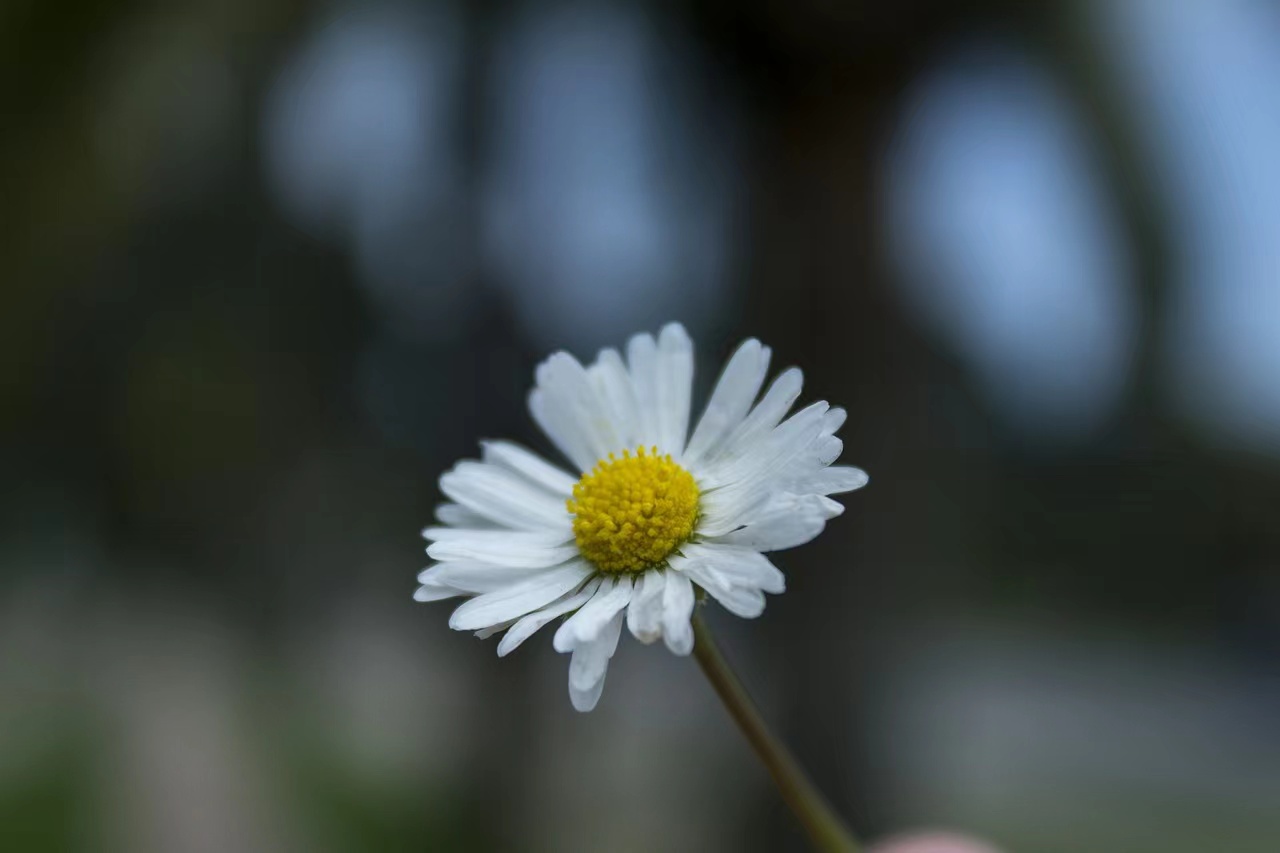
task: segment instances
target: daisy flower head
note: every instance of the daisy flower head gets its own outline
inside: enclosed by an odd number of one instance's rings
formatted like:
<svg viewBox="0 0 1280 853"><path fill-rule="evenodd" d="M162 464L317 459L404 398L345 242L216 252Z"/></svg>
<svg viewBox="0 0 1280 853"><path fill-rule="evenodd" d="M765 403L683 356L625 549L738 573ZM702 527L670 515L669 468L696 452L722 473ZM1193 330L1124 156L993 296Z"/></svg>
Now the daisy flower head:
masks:
<svg viewBox="0 0 1280 853"><path fill-rule="evenodd" d="M766 595L784 592L785 576L764 554L801 545L816 537L843 506L828 496L861 488L869 478L858 468L832 465L843 449L837 433L846 411L818 401L788 416L802 389L802 373L793 367L781 373L761 395L772 352L751 338L732 355L695 427L689 431L694 363L692 344L682 325L669 323L657 337L642 333L629 339L625 355L607 348L587 367L565 352L555 353L538 367L529 405L532 417L577 471L573 474L508 441L482 442L482 459L461 461L439 480L448 501L437 509L438 524L423 531L433 563L419 575L418 601L468 597L451 615L450 627L487 637L503 631L497 653L504 657L546 624L565 616L552 638L555 650L570 654L569 691L573 707L586 712L596 706L624 625L643 644L662 640L674 654L689 655L695 643L691 620L699 590L739 617L754 618L764 611Z"/></svg>

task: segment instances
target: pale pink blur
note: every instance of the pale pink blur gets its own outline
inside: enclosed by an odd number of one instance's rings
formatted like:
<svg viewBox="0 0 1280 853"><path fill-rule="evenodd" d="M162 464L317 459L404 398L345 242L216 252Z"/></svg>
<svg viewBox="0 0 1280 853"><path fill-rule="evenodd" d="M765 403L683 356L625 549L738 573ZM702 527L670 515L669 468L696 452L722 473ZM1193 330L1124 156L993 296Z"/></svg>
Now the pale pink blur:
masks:
<svg viewBox="0 0 1280 853"><path fill-rule="evenodd" d="M923 833L898 836L885 840L874 846L868 853L1000 853L997 848L977 840L958 835L946 833Z"/></svg>

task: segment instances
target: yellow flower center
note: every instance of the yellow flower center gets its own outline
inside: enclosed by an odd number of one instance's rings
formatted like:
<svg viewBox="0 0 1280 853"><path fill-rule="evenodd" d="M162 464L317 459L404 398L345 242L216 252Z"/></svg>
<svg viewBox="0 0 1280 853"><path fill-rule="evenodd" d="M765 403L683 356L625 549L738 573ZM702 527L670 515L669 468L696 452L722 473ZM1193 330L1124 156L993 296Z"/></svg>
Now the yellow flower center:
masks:
<svg viewBox="0 0 1280 853"><path fill-rule="evenodd" d="M655 445L650 452L640 446L634 455L625 449L620 459L611 453L575 484L572 498L567 501L568 511L574 516L573 529L578 547L582 554L603 572L637 572L659 564L692 534L698 511L699 490L691 474L672 460L671 455L659 456Z"/></svg>

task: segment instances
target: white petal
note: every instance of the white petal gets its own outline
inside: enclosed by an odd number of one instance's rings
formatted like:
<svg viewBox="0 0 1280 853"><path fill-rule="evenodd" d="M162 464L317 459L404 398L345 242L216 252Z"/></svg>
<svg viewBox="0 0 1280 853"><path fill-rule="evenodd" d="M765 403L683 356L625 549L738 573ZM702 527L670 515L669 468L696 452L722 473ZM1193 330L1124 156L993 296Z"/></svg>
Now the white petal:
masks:
<svg viewBox="0 0 1280 853"><path fill-rule="evenodd" d="M526 615L517 621L503 637L497 648L497 652L500 657L506 656L546 624L557 617L575 610L587 602L595 593L600 583L599 579L593 578L578 592Z"/></svg>
<svg viewBox="0 0 1280 853"><path fill-rule="evenodd" d="M669 559L669 566L678 573L687 577L696 583L705 590L717 589L726 591L732 586L732 582L718 571L703 561L696 561L682 555L672 555Z"/></svg>
<svg viewBox="0 0 1280 853"><path fill-rule="evenodd" d="M571 682L569 689L572 706L579 712L590 712L597 705L602 693L605 680L603 675L598 682L590 689L583 691L576 690Z"/></svg>
<svg viewBox="0 0 1280 853"><path fill-rule="evenodd" d="M436 507L435 516L440 523L451 526L478 529L494 529L498 527L496 523L464 507L454 503L444 503Z"/></svg>
<svg viewBox="0 0 1280 853"><path fill-rule="evenodd" d="M554 354L539 366L536 372L537 386L529 397L530 410L536 422L568 458L582 471L590 470L598 460L614 449L617 440L608 419L602 413L600 403L584 367L568 353L560 352Z"/></svg>
<svg viewBox="0 0 1280 853"><path fill-rule="evenodd" d="M553 639L553 648L562 653L571 651L581 644L592 642L612 617L628 605L632 591L632 580L627 575L602 583L597 593L558 629Z"/></svg>
<svg viewBox="0 0 1280 853"><path fill-rule="evenodd" d="M850 466L831 466L823 469L805 478L801 484L807 494L825 495L855 491L867 485L869 477L863 470Z"/></svg>
<svg viewBox="0 0 1280 853"><path fill-rule="evenodd" d="M504 526L526 530L558 529L570 525L570 519L564 500L533 484L518 474L493 464L463 460L440 478L440 489L454 501L470 510Z"/></svg>
<svg viewBox="0 0 1280 853"><path fill-rule="evenodd" d="M452 614L449 625L456 630L476 630L521 617L548 604L578 586L594 572L584 561L576 561L537 573L527 580L503 589L478 596L463 603Z"/></svg>
<svg viewBox="0 0 1280 853"><path fill-rule="evenodd" d="M767 372L771 351L754 339L749 339L741 345L728 362L719 380L691 438L684 458L692 464L711 451L742 423L756 398Z"/></svg>
<svg viewBox="0 0 1280 853"><path fill-rule="evenodd" d="M704 544L687 544L683 549L685 558L690 561L707 565L724 577L731 585L756 588L768 593L779 594L785 591L785 576L764 555L753 549L734 545L708 543Z"/></svg>
<svg viewBox="0 0 1280 853"><path fill-rule="evenodd" d="M703 477L708 486L701 503L703 515L698 530L705 536L721 536L741 526L753 513L761 510L773 496L778 486L777 479L787 474L797 459L803 459L820 436L822 418L828 406L822 401L811 405L781 424L743 456L715 465Z"/></svg>
<svg viewBox="0 0 1280 853"><path fill-rule="evenodd" d="M666 584L666 571L651 570L644 572L636 582L627 612L627 620L630 631L640 642L648 644L657 640L662 634L661 625L663 614L663 594Z"/></svg>
<svg viewBox="0 0 1280 853"><path fill-rule="evenodd" d="M569 679L571 687L581 691L588 690L604 677L608 662L615 652L620 638L620 630L624 616L620 610L604 622L593 639L579 644L574 648L570 664Z"/></svg>
<svg viewBox="0 0 1280 853"><path fill-rule="evenodd" d="M616 650L620 636L623 619L623 612L617 612L603 628L596 639L575 648L571 659L569 673L569 689L571 701L577 711L586 712L594 708L601 696L609 662Z"/></svg>
<svg viewBox="0 0 1280 853"><path fill-rule="evenodd" d="M474 636L482 640L486 640L498 633L506 630L513 624L515 620L508 620L492 626L475 631Z"/></svg>
<svg viewBox="0 0 1280 853"><path fill-rule="evenodd" d="M847 411L841 407L831 407L824 417L823 428L824 434L832 435L840 429L847 419Z"/></svg>
<svg viewBox="0 0 1280 853"><path fill-rule="evenodd" d="M482 455L485 461L505 468L521 475L555 495L566 498L572 494L572 487L576 482L576 478L548 462L538 455L516 444L506 441L483 441L482 446Z"/></svg>
<svg viewBox="0 0 1280 853"><path fill-rule="evenodd" d="M692 651L694 638L690 621L695 603L693 588L689 578L681 572L673 571L667 574L663 595L663 606L662 625L664 640L669 650L678 655L687 655Z"/></svg>
<svg viewBox="0 0 1280 853"><path fill-rule="evenodd" d="M810 454L811 460L824 467L829 465L839 457L843 449L843 440L831 435L825 435L815 441Z"/></svg>
<svg viewBox="0 0 1280 853"><path fill-rule="evenodd" d="M677 323L670 323L661 330L658 341L658 444L661 450L679 459L683 456L689 425L694 365L692 343L683 327Z"/></svg>
<svg viewBox="0 0 1280 853"><path fill-rule="evenodd" d="M692 561L683 565L682 571L729 611L743 618L754 618L759 616L765 608L764 594L757 587L734 585L727 577L711 566L705 563Z"/></svg>
<svg viewBox="0 0 1280 853"><path fill-rule="evenodd" d="M418 581L425 585L451 588L467 594L481 594L495 591L526 580L539 570L522 567L503 566L469 560L459 560L433 565L419 574Z"/></svg>
<svg viewBox="0 0 1280 853"><path fill-rule="evenodd" d="M766 604L764 594L760 589L750 587L732 586L727 589L707 588L708 593L730 612L741 618L751 619L759 617L763 612Z"/></svg>
<svg viewBox="0 0 1280 853"><path fill-rule="evenodd" d="M646 446L657 444L661 436L657 412L659 396L658 388L659 382L657 345L653 337L647 334L637 334L628 341L627 360L637 407L636 436L639 444Z"/></svg>
<svg viewBox="0 0 1280 853"><path fill-rule="evenodd" d="M837 501L828 497L819 495L818 500L823 506L829 518L835 518L844 513L844 506Z"/></svg>
<svg viewBox="0 0 1280 853"><path fill-rule="evenodd" d="M750 449L782 421L800 395L803 384L803 375L799 369L794 367L786 370L776 378L761 400L708 461L737 458Z"/></svg>
<svg viewBox="0 0 1280 853"><path fill-rule="evenodd" d="M557 565L577 556L577 548L571 543L572 533L561 535L523 531L489 530L464 530L452 528L430 528L423 534L435 540L426 550L431 558L439 561L464 560L480 562L503 566L529 568L543 568Z"/></svg>
<svg viewBox="0 0 1280 853"><path fill-rule="evenodd" d="M778 551L796 547L810 542L823 532L827 519L825 515L806 512L802 513L788 512L779 514L767 515L747 526L710 541L731 545L738 545L764 552Z"/></svg>
<svg viewBox="0 0 1280 853"><path fill-rule="evenodd" d="M449 587L442 587L428 584L420 587L416 590L413 597L415 601L422 602L432 602L460 596L466 593Z"/></svg>
<svg viewBox="0 0 1280 853"><path fill-rule="evenodd" d="M739 484L746 480L758 480L785 468L790 462L810 449L822 435L822 421L829 407L825 401L816 401L788 418L754 443L733 460L718 466L717 478L724 482Z"/></svg>
<svg viewBox="0 0 1280 853"><path fill-rule="evenodd" d="M827 520L843 511L843 506L817 495L804 495L784 494L776 496L743 527L712 540L723 544L740 546L760 551L773 551L796 547L811 540L821 533ZM832 503L839 510L833 513Z"/></svg>
<svg viewBox="0 0 1280 853"><path fill-rule="evenodd" d="M757 487L748 489L740 488L729 490L704 491L700 504L701 514L698 523L698 534L704 537L713 538L723 536L743 526L748 518L762 512L772 497L772 491Z"/></svg>
<svg viewBox="0 0 1280 853"><path fill-rule="evenodd" d="M546 547L564 544L572 541L574 537L571 527L560 530L520 531L500 528L477 529L435 526L424 528L421 535L430 542L457 541L474 538L485 541L489 540L507 542L523 547Z"/></svg>
<svg viewBox="0 0 1280 853"><path fill-rule="evenodd" d="M619 444L611 449L615 451L627 448L634 449L643 443L640 426L639 410L631 377L621 357L616 350L606 349L601 351L595 364L587 369L603 411L611 422Z"/></svg>
<svg viewBox="0 0 1280 853"><path fill-rule="evenodd" d="M865 472L847 467L828 468L842 450L842 442L833 436L819 435L811 441L810 445L788 460L786 466L778 471L768 481L762 481L769 490L776 492L788 492L799 495L827 494L859 488L867 483ZM828 475L827 470L836 470L836 474Z"/></svg>

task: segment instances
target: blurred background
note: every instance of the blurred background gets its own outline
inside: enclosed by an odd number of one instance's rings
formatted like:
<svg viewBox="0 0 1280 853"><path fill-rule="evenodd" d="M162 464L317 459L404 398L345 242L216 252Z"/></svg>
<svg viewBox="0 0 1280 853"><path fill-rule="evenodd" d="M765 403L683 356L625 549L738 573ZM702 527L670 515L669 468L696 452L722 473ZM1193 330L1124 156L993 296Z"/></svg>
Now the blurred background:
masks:
<svg viewBox="0 0 1280 853"><path fill-rule="evenodd" d="M0 849L19 851L726 851L803 849L803 838L693 663L624 640L597 711L575 714L547 635L500 662L491 642L447 629L448 605L411 601L440 472L486 437L506 436L549 451L523 408L534 365L554 348L580 355L679 318L699 345L699 400L738 340L754 334L807 373L806 397L846 405L845 458L873 478L812 546L778 556L790 586L753 624L711 613L730 658L839 808L868 838L916 826L965 829L1016 853L1275 853L1280 832L1280 5L1259 0L645 2L189 0L171 3L5 0L0 9L0 664Z"/></svg>

